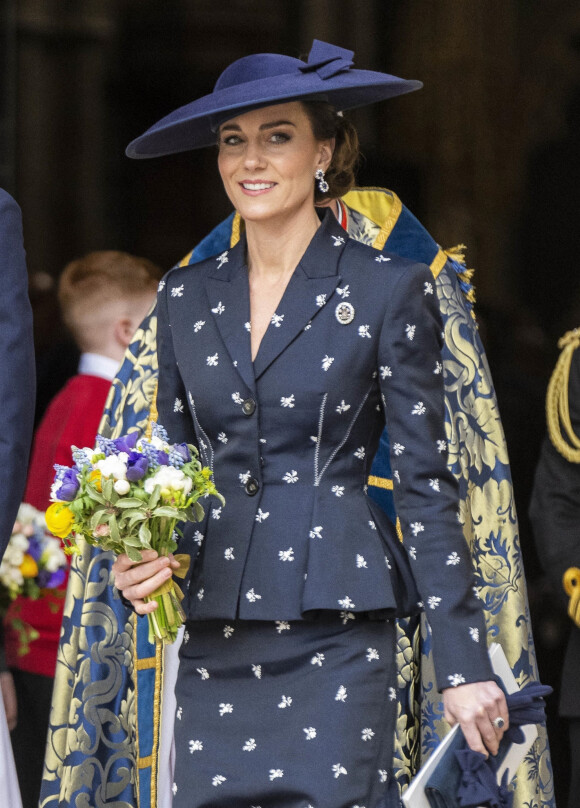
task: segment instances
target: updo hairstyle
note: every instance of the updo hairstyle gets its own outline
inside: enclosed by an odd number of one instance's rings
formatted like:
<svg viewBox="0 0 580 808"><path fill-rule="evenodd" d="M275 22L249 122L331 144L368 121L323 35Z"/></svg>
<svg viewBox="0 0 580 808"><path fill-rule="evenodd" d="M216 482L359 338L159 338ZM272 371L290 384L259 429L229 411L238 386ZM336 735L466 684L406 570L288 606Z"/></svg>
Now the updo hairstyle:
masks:
<svg viewBox="0 0 580 808"><path fill-rule="evenodd" d="M302 100L302 104L310 120L314 136L318 140L335 138L335 148L331 162L325 173L325 179L329 186L329 191L322 193L315 182L315 205L331 198L340 198L355 186L355 170L360 156L358 134L353 124L336 111L334 107L326 101L310 100Z"/></svg>

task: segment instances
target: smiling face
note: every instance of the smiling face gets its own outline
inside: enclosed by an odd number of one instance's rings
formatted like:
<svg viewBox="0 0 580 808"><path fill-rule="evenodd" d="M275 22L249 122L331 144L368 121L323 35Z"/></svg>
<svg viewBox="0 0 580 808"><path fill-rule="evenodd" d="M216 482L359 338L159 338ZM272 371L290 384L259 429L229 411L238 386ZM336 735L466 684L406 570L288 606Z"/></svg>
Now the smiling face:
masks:
<svg viewBox="0 0 580 808"><path fill-rule="evenodd" d="M314 173L319 168L326 170L332 158L333 140L318 141L314 136L309 118L300 102L290 102L247 112L220 125L218 166L226 192L232 203L246 222L270 222L280 217L309 216L314 212Z"/></svg>

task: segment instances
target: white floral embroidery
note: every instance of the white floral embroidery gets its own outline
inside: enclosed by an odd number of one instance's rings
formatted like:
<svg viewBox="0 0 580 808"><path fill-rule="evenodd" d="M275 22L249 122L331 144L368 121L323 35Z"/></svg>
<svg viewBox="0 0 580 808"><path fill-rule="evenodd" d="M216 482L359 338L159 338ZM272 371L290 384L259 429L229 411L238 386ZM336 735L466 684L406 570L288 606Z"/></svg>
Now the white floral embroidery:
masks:
<svg viewBox="0 0 580 808"><path fill-rule="evenodd" d="M206 361L208 366L217 366L218 364L218 353L214 353L216 354L207 357Z"/></svg>
<svg viewBox="0 0 580 808"><path fill-rule="evenodd" d="M278 704L278 708L283 709L292 705L292 697L287 696L282 694L280 703Z"/></svg>
<svg viewBox="0 0 580 808"><path fill-rule="evenodd" d="M354 602L352 601L350 597L346 596L343 598L338 600L338 603L341 608L346 610L351 609L353 609L355 606Z"/></svg>
<svg viewBox="0 0 580 808"><path fill-rule="evenodd" d="M437 492L440 492L440 482L438 478L434 478L429 480L429 484L432 489Z"/></svg>
<svg viewBox="0 0 580 808"><path fill-rule="evenodd" d="M222 510L222 509L221 505L220 507L212 509L211 515L213 519L220 519Z"/></svg>
<svg viewBox="0 0 580 808"><path fill-rule="evenodd" d="M465 679L462 673L455 673L447 677L452 687L456 687L461 684L465 683Z"/></svg>
<svg viewBox="0 0 580 808"><path fill-rule="evenodd" d="M457 552L453 552L447 557L446 564L447 565L455 565L459 564L461 559L460 558L459 554Z"/></svg>
<svg viewBox="0 0 580 808"><path fill-rule="evenodd" d="M225 782L227 778L223 775L217 775L213 777L212 781L212 785L217 787L218 786Z"/></svg>
<svg viewBox="0 0 580 808"><path fill-rule="evenodd" d="M312 326L312 324L310 320L304 328L304 331L310 330Z"/></svg>
<svg viewBox="0 0 580 808"><path fill-rule="evenodd" d="M357 553L356 558L356 564L357 568L368 568L367 562L363 556Z"/></svg>
<svg viewBox="0 0 580 808"><path fill-rule="evenodd" d="M394 470L393 472L393 476L395 480L399 483L400 483L400 474L398 470Z"/></svg>
<svg viewBox="0 0 580 808"><path fill-rule="evenodd" d="M363 325L359 326L358 331L359 336L363 338L371 338L370 330L370 326L367 324L368 325Z"/></svg>
<svg viewBox="0 0 580 808"><path fill-rule="evenodd" d="M341 288L342 287L337 287L336 291L337 291L338 296L339 295L344 299L350 296L349 286L348 283L345 287Z"/></svg>
<svg viewBox="0 0 580 808"><path fill-rule="evenodd" d="M365 458L365 448L364 446L356 449L354 453L353 453L356 458L362 460Z"/></svg>
<svg viewBox="0 0 580 808"><path fill-rule="evenodd" d="M343 496L344 494L345 487L344 486L334 485L331 489L332 493L334 493L339 498Z"/></svg>
<svg viewBox="0 0 580 808"><path fill-rule="evenodd" d="M294 562L294 553L293 548L289 548L286 550L279 551L278 555L280 560L284 562Z"/></svg>
<svg viewBox="0 0 580 808"><path fill-rule="evenodd" d="M325 304L327 295L325 294L318 294L316 298L316 303L318 307L323 307Z"/></svg>
<svg viewBox="0 0 580 808"><path fill-rule="evenodd" d="M282 632L286 630L290 630L291 627L289 622L287 621L275 621L275 624L277 633L281 634Z"/></svg>
<svg viewBox="0 0 580 808"><path fill-rule="evenodd" d="M285 397L281 397L280 402L282 407L293 408L294 408L295 404L295 398L294 394L289 395L291 396Z"/></svg>
<svg viewBox="0 0 580 808"><path fill-rule="evenodd" d="M472 587L472 592L473 590L474 595L477 599L481 599L481 598L478 587L477 586L473 586L475 587Z"/></svg>
<svg viewBox="0 0 580 808"><path fill-rule="evenodd" d="M158 285L158 292L161 292L164 288L166 284L165 280L161 280Z"/></svg>
<svg viewBox="0 0 580 808"><path fill-rule="evenodd" d="M432 295L434 290L433 289L433 284L429 282L425 282L424 285L424 293L425 295L430 294Z"/></svg>
<svg viewBox="0 0 580 808"><path fill-rule="evenodd" d="M282 769L270 769L269 776L270 781L272 781L278 778L282 778L284 773Z"/></svg>
<svg viewBox="0 0 580 808"><path fill-rule="evenodd" d="M415 546L410 546L409 550L408 552L410 557L414 560L416 560L417 556L417 551Z"/></svg>
<svg viewBox="0 0 580 808"><path fill-rule="evenodd" d="M218 269L222 267L221 266L229 261L228 256L228 251L225 251L215 258L218 263Z"/></svg>
<svg viewBox="0 0 580 808"><path fill-rule="evenodd" d="M231 395L233 402L240 405L244 402L239 392L236 392Z"/></svg>
<svg viewBox="0 0 580 808"><path fill-rule="evenodd" d="M240 484L245 485L251 477L251 473L250 470L246 470L248 471L239 474L238 476Z"/></svg>
<svg viewBox="0 0 580 808"><path fill-rule="evenodd" d="M347 775L347 771L345 767L338 763L332 766L332 770L334 774L334 777L337 778L342 774L343 775Z"/></svg>
<svg viewBox="0 0 580 808"><path fill-rule="evenodd" d="M206 667L202 667L196 669L202 680L206 680L210 678L210 675Z"/></svg>
<svg viewBox="0 0 580 808"><path fill-rule="evenodd" d="M232 636L235 630L232 626L228 625L225 625L223 629L223 633L225 638L228 639Z"/></svg>
<svg viewBox="0 0 580 808"><path fill-rule="evenodd" d="M322 534L323 526L317 526L310 530L309 535L310 538L322 538Z"/></svg>
<svg viewBox="0 0 580 808"><path fill-rule="evenodd" d="M397 697L395 687L391 686L388 689L388 697L390 701L395 701Z"/></svg>
<svg viewBox="0 0 580 808"><path fill-rule="evenodd" d="M247 598L249 602L253 603L260 599L261 599L262 596L256 593L255 592L253 588L252 588L247 592L246 593L246 598Z"/></svg>
<svg viewBox="0 0 580 808"><path fill-rule="evenodd" d="M368 520L369 528L370 526L371 530L377 530L376 523L372 520Z"/></svg>
<svg viewBox="0 0 580 808"><path fill-rule="evenodd" d="M416 329L416 325L407 324L405 328L405 333L407 337L408 340L411 341L414 339Z"/></svg>
<svg viewBox="0 0 580 808"><path fill-rule="evenodd" d="M342 414L350 409L351 405L345 403L344 398L336 408L336 411L338 414Z"/></svg>
<svg viewBox="0 0 580 808"><path fill-rule="evenodd" d="M201 320L199 320L195 322L194 327L194 333L198 333L205 324L205 321Z"/></svg>
<svg viewBox="0 0 580 808"><path fill-rule="evenodd" d="M389 257L385 257L385 256L381 254L375 258L375 261L380 263L385 262L387 262L391 260Z"/></svg>
<svg viewBox="0 0 580 808"><path fill-rule="evenodd" d="M176 398L174 402L173 413L179 412L183 413L184 411L183 403L182 403L181 399L177 398Z"/></svg>
<svg viewBox="0 0 580 808"><path fill-rule="evenodd" d="M204 534L203 534L198 530L196 530L193 535L193 536L195 543L199 545L200 547L203 542L204 538Z"/></svg>
<svg viewBox="0 0 580 808"><path fill-rule="evenodd" d="M202 741L198 740L190 740L189 743L189 750L191 754L196 751L202 751L203 749L203 745Z"/></svg>
<svg viewBox="0 0 580 808"><path fill-rule="evenodd" d="M383 769L379 769L378 772L380 780L383 783L387 781L388 777L388 771Z"/></svg>
<svg viewBox="0 0 580 808"><path fill-rule="evenodd" d="M171 292L171 296L174 298L183 296L184 284L179 285L181 286L172 287Z"/></svg>
<svg viewBox="0 0 580 808"><path fill-rule="evenodd" d="M441 601L441 597L437 596L429 596L427 600L427 604L428 606L431 610L435 610L437 608Z"/></svg>
<svg viewBox="0 0 580 808"><path fill-rule="evenodd" d="M230 547L225 549L224 554L224 558L229 561L231 560L235 560L234 551L234 547Z"/></svg>
<svg viewBox="0 0 580 808"><path fill-rule="evenodd" d="M244 744L242 748L244 752L245 751L253 751L255 750L257 745L255 739L253 738L249 738Z"/></svg>
<svg viewBox="0 0 580 808"><path fill-rule="evenodd" d="M361 737L364 742L371 740L374 737L375 733L371 728L364 728L361 732Z"/></svg>
<svg viewBox="0 0 580 808"><path fill-rule="evenodd" d="M343 625L347 625L349 621L354 620L355 620L355 616L352 612L346 611L342 611L338 613L340 617Z"/></svg>
<svg viewBox="0 0 580 808"><path fill-rule="evenodd" d="M414 406L411 414L416 415L422 415L426 413L426 408L423 402L419 400Z"/></svg>
<svg viewBox="0 0 580 808"><path fill-rule="evenodd" d="M474 642L479 642L479 629L475 627L471 627L470 626L469 631L471 638Z"/></svg>
<svg viewBox="0 0 580 808"><path fill-rule="evenodd" d="M178 789L177 784L174 782L173 781L172 790L173 795L175 795L177 793Z"/></svg>
<svg viewBox="0 0 580 808"><path fill-rule="evenodd" d="M442 372L443 366L441 362L437 361L433 372L435 374L439 374Z"/></svg>
<svg viewBox="0 0 580 808"><path fill-rule="evenodd" d="M255 521L262 523L260 522L262 522L269 517L269 512L265 512L260 508L258 508L258 511L255 517Z"/></svg>
<svg viewBox="0 0 580 808"><path fill-rule="evenodd" d="M441 453L445 452L447 449L447 441L445 440L437 440L436 442L437 446L437 450Z"/></svg>
<svg viewBox="0 0 580 808"><path fill-rule="evenodd" d="M219 706L219 713L222 718L224 715L233 713L233 705L230 703L220 703Z"/></svg>
<svg viewBox="0 0 580 808"><path fill-rule="evenodd" d="M337 247L345 243L345 241L344 237L340 236L330 235L333 240L334 244L333 246Z"/></svg>
<svg viewBox="0 0 580 808"><path fill-rule="evenodd" d="M251 333L251 323L252 322L248 321L244 323L244 326L245 330Z"/></svg>
<svg viewBox="0 0 580 808"><path fill-rule="evenodd" d="M404 451L405 450L405 446L400 443L397 442L393 444L393 451L396 456L400 456Z"/></svg>
<svg viewBox="0 0 580 808"><path fill-rule="evenodd" d="M216 307L215 307L211 309L212 313L220 315L225 311L225 306L221 303L223 302L219 301Z"/></svg>
<svg viewBox="0 0 580 808"><path fill-rule="evenodd" d="M417 536L420 532L424 532L424 527L423 523L419 522L413 522L415 523L411 523L410 528L414 536Z"/></svg>
<svg viewBox="0 0 580 808"><path fill-rule="evenodd" d="M220 432L217 436L217 440L224 444L224 445L227 444L228 440L227 436L224 432Z"/></svg>
<svg viewBox="0 0 580 808"><path fill-rule="evenodd" d="M183 643L186 644L189 642L190 637L189 632L185 628L183 639Z"/></svg>
<svg viewBox="0 0 580 808"><path fill-rule="evenodd" d="M317 652L311 659L311 663L312 665L316 665L322 668L322 664L325 659L325 655L323 653Z"/></svg>
<svg viewBox="0 0 580 808"><path fill-rule="evenodd" d="M252 664L251 668L256 678L260 680L262 677L262 669L260 664Z"/></svg>
<svg viewBox="0 0 580 808"><path fill-rule="evenodd" d="M381 378L384 379L392 376L392 372L390 367L388 366L380 366L379 370L381 374Z"/></svg>
<svg viewBox="0 0 580 808"><path fill-rule="evenodd" d="M204 588L200 588L197 593L197 597L200 601L203 600L205 592Z"/></svg>
<svg viewBox="0 0 580 808"><path fill-rule="evenodd" d="M322 369L327 372L334 361L334 357L331 357L327 355L326 354L322 360Z"/></svg>
<svg viewBox="0 0 580 808"><path fill-rule="evenodd" d="M181 706L177 709L176 713L176 717L179 721L180 720L182 719L183 709Z"/></svg>
<svg viewBox="0 0 580 808"><path fill-rule="evenodd" d="M313 727L309 727L303 729L306 735L306 740L311 740L315 738L317 734L317 730Z"/></svg>
<svg viewBox="0 0 580 808"><path fill-rule="evenodd" d="M368 648L367 650L366 659L370 662L374 660L379 660L380 658L379 654L377 650L373 648Z"/></svg>
<svg viewBox="0 0 580 808"><path fill-rule="evenodd" d="M294 483L296 483L299 479L298 474L296 470L291 470L293 471L288 472L283 476L282 480L289 484Z"/></svg>
<svg viewBox="0 0 580 808"><path fill-rule="evenodd" d="M271 319L271 324L278 328L280 327L284 319L284 314L280 315L278 314L274 314Z"/></svg>

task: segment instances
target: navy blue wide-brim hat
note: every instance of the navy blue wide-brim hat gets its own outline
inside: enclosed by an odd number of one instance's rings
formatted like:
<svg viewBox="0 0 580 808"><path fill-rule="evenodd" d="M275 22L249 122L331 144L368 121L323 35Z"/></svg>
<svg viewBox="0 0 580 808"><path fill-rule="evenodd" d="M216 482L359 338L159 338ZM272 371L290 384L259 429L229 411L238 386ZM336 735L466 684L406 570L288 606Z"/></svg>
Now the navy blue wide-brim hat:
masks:
<svg viewBox="0 0 580 808"><path fill-rule="evenodd" d="M170 113L129 144L125 153L132 158L151 158L213 145L217 142L216 133L220 124L244 112L261 107L293 100L315 99L326 100L340 111L358 107L413 91L422 87L421 81L407 80L384 73L352 68L354 52L318 40L314 40L307 62L280 54L254 54L235 61L221 74L212 92Z"/></svg>

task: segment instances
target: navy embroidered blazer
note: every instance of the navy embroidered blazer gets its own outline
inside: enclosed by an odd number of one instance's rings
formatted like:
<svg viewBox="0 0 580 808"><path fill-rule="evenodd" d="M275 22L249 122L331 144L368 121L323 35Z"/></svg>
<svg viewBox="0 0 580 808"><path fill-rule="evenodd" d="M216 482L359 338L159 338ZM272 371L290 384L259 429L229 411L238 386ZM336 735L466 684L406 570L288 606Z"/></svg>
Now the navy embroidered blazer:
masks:
<svg viewBox="0 0 580 808"><path fill-rule="evenodd" d="M360 612L396 615L424 608L432 630L438 687L490 678L482 611L474 593L471 559L457 519L457 483L448 470L441 357L442 327L430 269L350 240L329 212L294 272L252 363L251 359L249 290L244 237L234 248L191 268L174 268L161 283L158 299L159 419L173 441L195 443L227 505L208 501L205 522L187 527L181 549L195 558L184 602L190 619L301 620L321 610L340 610L347 621ZM367 495L366 482L385 422L390 436L395 502L404 537L405 554L388 517ZM413 595L413 576L420 594Z"/></svg>

